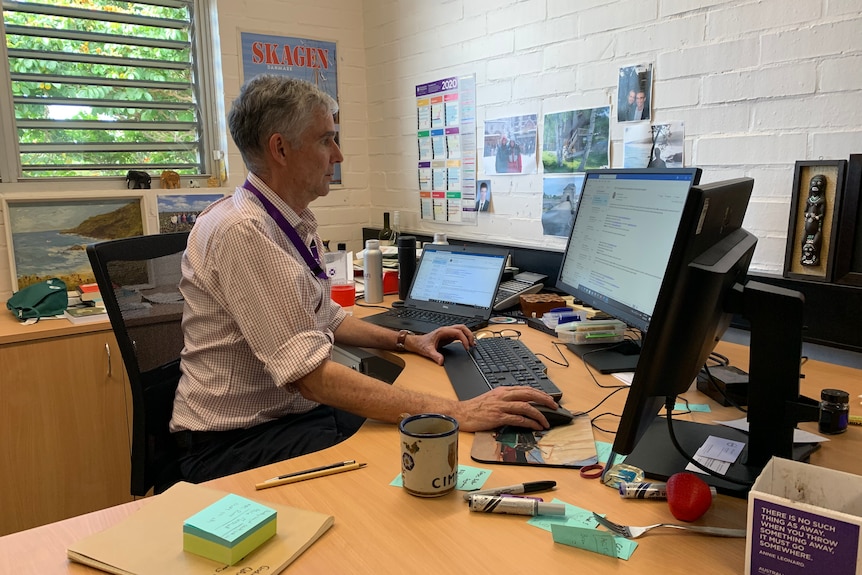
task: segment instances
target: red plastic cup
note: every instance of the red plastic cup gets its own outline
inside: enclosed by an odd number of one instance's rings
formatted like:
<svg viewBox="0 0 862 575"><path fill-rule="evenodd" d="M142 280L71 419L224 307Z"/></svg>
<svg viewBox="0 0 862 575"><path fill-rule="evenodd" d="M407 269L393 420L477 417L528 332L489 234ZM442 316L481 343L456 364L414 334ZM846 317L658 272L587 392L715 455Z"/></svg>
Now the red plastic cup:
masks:
<svg viewBox="0 0 862 575"><path fill-rule="evenodd" d="M352 313L355 304L356 294L355 284L351 282L350 283L338 284L331 284L331 298L349 313Z"/></svg>

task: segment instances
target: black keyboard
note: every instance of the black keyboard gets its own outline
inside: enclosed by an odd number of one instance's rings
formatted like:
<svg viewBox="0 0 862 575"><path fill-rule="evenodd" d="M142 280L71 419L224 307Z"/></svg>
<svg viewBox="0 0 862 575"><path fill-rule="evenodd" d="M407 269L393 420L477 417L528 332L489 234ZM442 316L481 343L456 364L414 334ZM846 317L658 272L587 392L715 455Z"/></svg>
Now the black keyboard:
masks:
<svg viewBox="0 0 862 575"><path fill-rule="evenodd" d="M544 391L559 401L563 392L546 376L546 367L524 344L517 340L503 337L479 338L475 347L468 353L460 342L455 342L443 348L445 360L444 365L447 375L460 400L470 399L499 386L527 385Z"/></svg>
<svg viewBox="0 0 862 575"><path fill-rule="evenodd" d="M469 329L475 329L474 326L481 327L482 319L471 318L431 311L409 308L391 309L392 314L400 318L427 322L436 324L442 326L462 324L466 325Z"/></svg>

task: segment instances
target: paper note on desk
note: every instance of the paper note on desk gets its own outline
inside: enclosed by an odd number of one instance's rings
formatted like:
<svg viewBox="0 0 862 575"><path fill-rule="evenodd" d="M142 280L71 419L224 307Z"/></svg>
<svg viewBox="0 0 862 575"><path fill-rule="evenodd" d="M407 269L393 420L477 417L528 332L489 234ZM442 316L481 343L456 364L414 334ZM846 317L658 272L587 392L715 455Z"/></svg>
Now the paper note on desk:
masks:
<svg viewBox="0 0 862 575"><path fill-rule="evenodd" d="M458 477L456 486L456 490L469 491L481 489L484 484L491 473L489 470L459 464L458 469ZM401 473L389 483L392 486L400 487L403 486Z"/></svg>
<svg viewBox="0 0 862 575"><path fill-rule="evenodd" d="M566 503L566 516L538 516L528 520L528 524L551 532L555 541L587 550L608 555L603 550L608 550L607 537L611 537L614 543L614 550L615 554L610 556L628 560L637 547L637 542L602 531L595 529L599 525L592 516L592 512L570 504ZM551 503L565 503L555 498ZM590 531L594 534L591 538Z"/></svg>
<svg viewBox="0 0 862 575"><path fill-rule="evenodd" d="M67 551L69 559L112 573L127 575L162 575L172 573L211 575L220 568L220 563L183 551L182 525L184 520L226 496L225 492L193 484L181 482L159 495L151 497L141 509L113 527L85 538L70 546ZM280 521L276 535L233 567L236 573L246 568L249 573L256 571L274 575L280 572L313 543L334 523L334 517L320 513L271 503L266 504L277 512Z"/></svg>
<svg viewBox="0 0 862 575"><path fill-rule="evenodd" d="M793 443L816 443L830 441L829 438L824 437L813 433L798 429L794 429L793 438ZM748 433L749 429L749 426L746 418L740 418L740 419L725 421L715 421L715 423L743 431Z"/></svg>
<svg viewBox="0 0 862 575"><path fill-rule="evenodd" d="M618 557L616 541L614 536L608 532L599 530L565 525L555 524L551 526L552 537L555 542L594 552L616 558Z"/></svg>

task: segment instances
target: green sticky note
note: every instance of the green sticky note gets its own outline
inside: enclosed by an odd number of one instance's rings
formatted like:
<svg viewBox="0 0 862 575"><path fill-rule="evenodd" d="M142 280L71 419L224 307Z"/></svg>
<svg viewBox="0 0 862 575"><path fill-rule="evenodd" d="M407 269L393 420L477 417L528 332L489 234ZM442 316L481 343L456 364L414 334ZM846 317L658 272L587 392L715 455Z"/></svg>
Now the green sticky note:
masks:
<svg viewBox="0 0 862 575"><path fill-rule="evenodd" d="M183 525L183 550L223 563L233 565L276 534L277 528L277 512L270 508L235 494L229 494L186 520Z"/></svg>
<svg viewBox="0 0 862 575"><path fill-rule="evenodd" d="M677 411L705 412L712 412L708 404L696 404L690 403L687 405L684 403L675 403L674 410Z"/></svg>
<svg viewBox="0 0 862 575"><path fill-rule="evenodd" d="M604 531L597 530L598 523L594 519L591 511L566 503L555 498L551 503L563 503L566 507L566 516L538 516L528 520L528 524L541 528L554 534L554 529L564 528L563 533L569 528L586 530L612 537L615 547L615 554L610 556L628 560L638 545L636 542L622 537L616 537ZM561 543L570 544L565 541L558 541L554 535L554 540ZM581 547L592 551L601 552L587 547ZM579 540L585 540L582 534ZM572 545L577 547L581 545Z"/></svg>
<svg viewBox="0 0 862 575"><path fill-rule="evenodd" d="M464 465L458 465L458 476L456 488L458 490L469 491L481 489L492 471ZM401 473L390 482L390 486L402 487L403 485Z"/></svg>
<svg viewBox="0 0 862 575"><path fill-rule="evenodd" d="M598 461L602 463L606 463L612 450L612 444L610 443L599 441L595 441L596 449L598 457ZM624 462L625 456L619 454L615 457L614 464L618 464Z"/></svg>
<svg viewBox="0 0 862 575"><path fill-rule="evenodd" d="M615 558L618 557L614 536L607 532L587 528L556 524L551 526L552 537L555 542L594 552Z"/></svg>
<svg viewBox="0 0 862 575"><path fill-rule="evenodd" d="M276 511L258 503L234 494L229 494L186 520L183 526L183 531L224 546L234 546L265 524L273 520L276 516Z"/></svg>

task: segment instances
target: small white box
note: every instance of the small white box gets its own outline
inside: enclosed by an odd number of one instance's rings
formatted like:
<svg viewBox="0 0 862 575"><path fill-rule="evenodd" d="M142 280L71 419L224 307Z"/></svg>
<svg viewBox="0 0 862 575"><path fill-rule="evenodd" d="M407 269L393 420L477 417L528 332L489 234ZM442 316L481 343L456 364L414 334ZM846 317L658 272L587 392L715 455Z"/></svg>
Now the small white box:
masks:
<svg viewBox="0 0 862 575"><path fill-rule="evenodd" d="M748 496L748 529L745 571L746 575L862 575L862 564L859 564L860 534L862 530L862 477L809 464L773 457L767 464L755 482Z"/></svg>

